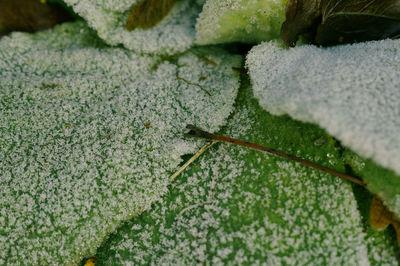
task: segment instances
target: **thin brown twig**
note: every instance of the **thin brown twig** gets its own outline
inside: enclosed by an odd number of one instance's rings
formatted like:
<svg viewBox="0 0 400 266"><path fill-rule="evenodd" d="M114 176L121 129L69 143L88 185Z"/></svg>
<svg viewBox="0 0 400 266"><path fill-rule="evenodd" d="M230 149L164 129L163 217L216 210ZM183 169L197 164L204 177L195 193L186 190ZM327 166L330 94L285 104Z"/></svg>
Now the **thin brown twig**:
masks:
<svg viewBox="0 0 400 266"><path fill-rule="evenodd" d="M202 130L192 125L187 125L187 128L191 130L187 135L189 136L203 138L212 140L225 142L247 147L258 150L270 153L299 163L313 168L330 174L349 181L363 187L367 187L365 183L358 179L349 175L342 173L330 168L323 166L317 164L301 158L287 154L281 151L275 150L267 147L237 139L215 134L210 133Z"/></svg>

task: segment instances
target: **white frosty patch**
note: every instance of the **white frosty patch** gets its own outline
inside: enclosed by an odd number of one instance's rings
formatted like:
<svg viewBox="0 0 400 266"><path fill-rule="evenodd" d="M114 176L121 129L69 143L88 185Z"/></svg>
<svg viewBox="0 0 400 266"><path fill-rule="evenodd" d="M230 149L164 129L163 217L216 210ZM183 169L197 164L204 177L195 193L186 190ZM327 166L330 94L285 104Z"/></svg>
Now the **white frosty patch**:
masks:
<svg viewBox="0 0 400 266"><path fill-rule="evenodd" d="M142 1L143 0L87 0L87 2L91 4L89 5L94 5L101 6L106 10L123 12Z"/></svg>
<svg viewBox="0 0 400 266"><path fill-rule="evenodd" d="M196 36L196 42L200 44L209 44L233 42L257 43L279 37L280 28L285 18L285 8L286 0L208 0L204 6L202 12L199 17L196 27L197 31Z"/></svg>
<svg viewBox="0 0 400 266"><path fill-rule="evenodd" d="M338 139L346 146L363 156L374 160L379 164L400 173L400 40L386 40L326 48L320 48L313 46L302 46L291 49L284 49L276 42L264 43L252 49L247 58L247 64L253 85L255 95L263 107L274 114L282 114L286 113L297 119L318 124Z"/></svg>
<svg viewBox="0 0 400 266"><path fill-rule="evenodd" d="M137 29L130 32L126 30L125 25L133 5L141 1L133 0L129 1L125 0L120 3L110 0L106 1L94 0L64 0L67 4L71 6L75 12L84 18L88 22L89 26L96 30L99 36L106 42L111 45L116 45L121 44L137 53L166 54L170 55L185 51L193 44L195 37L195 27L196 19L201 10L201 5L189 0L178 1L167 17L154 27L146 30L141 29Z"/></svg>
<svg viewBox="0 0 400 266"><path fill-rule="evenodd" d="M216 131L231 111L239 84L239 76L231 67L240 67L241 58L212 48L192 50L167 62L158 57L140 56L123 49L105 47L82 22L60 25L53 30L32 35L19 33L3 38L0 44L0 264L30 263L39 265L60 264L76 264L84 257L93 255L99 245L121 222L144 211L167 190L169 176L179 163L181 154L194 152L198 145L192 141L184 141L182 137L188 122ZM201 59L201 54L216 62L217 66L212 65Z"/></svg>

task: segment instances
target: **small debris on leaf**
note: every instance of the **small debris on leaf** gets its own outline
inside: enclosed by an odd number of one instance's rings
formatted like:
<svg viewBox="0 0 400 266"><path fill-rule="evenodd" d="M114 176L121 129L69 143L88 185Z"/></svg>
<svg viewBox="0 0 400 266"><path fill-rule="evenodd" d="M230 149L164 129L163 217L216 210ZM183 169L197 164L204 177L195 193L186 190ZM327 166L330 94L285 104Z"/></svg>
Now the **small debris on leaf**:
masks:
<svg viewBox="0 0 400 266"><path fill-rule="evenodd" d="M399 246L400 244L400 222L395 215L391 212L384 206L382 201L378 198L377 197L373 197L370 208L370 223L373 228L377 230L382 230L386 229L388 225L392 224L393 225L397 235L397 239Z"/></svg>
<svg viewBox="0 0 400 266"><path fill-rule="evenodd" d="M209 64L213 66L217 66L217 63L213 61L205 56L204 55L196 54L200 59Z"/></svg>
<svg viewBox="0 0 400 266"><path fill-rule="evenodd" d="M95 257L88 259L84 265L85 266L95 266L95 265L97 258L98 257Z"/></svg>

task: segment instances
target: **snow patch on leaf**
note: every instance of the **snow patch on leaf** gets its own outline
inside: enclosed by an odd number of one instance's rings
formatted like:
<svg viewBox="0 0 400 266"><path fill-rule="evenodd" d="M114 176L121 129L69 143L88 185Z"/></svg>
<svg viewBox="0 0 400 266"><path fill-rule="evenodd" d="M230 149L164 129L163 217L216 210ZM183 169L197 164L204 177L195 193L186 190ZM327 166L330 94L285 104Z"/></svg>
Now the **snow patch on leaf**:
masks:
<svg viewBox="0 0 400 266"><path fill-rule="evenodd" d="M320 48L313 46L303 46L292 49L284 49L276 42L264 43L252 49L247 58L247 64L252 81L255 95L265 109L275 114L288 114L296 119L303 121L315 123L327 130L329 134L337 138L345 145L366 158L371 158L380 165L392 169L400 175L400 115L400 92L399 88L400 80L400 58L399 54L400 40L386 40L326 48Z"/></svg>
<svg viewBox="0 0 400 266"><path fill-rule="evenodd" d="M194 152L200 143L183 139L186 124L195 123L211 130L218 130L231 111L239 84L238 74L231 68L241 66L241 58L218 49L210 48L197 49L167 60L154 56L140 56L124 49L106 47L83 22L63 24L52 30L35 34L15 33L0 40L0 172L0 264L17 264L24 262L40 265L55 264L76 264L83 258L93 255L102 241L124 221L144 211L167 190L170 175L180 163L182 154ZM215 67L200 59L199 53L218 63Z"/></svg>

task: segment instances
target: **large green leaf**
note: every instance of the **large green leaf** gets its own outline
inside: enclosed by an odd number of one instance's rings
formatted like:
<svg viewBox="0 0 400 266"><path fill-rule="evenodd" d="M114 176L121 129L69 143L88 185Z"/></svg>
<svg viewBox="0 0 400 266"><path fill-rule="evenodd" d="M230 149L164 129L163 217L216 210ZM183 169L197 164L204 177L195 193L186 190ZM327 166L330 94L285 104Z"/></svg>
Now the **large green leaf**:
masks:
<svg viewBox="0 0 400 266"><path fill-rule="evenodd" d="M400 101L400 66L399 61L400 41L396 40L380 41L341 46L329 48L320 48L313 46L303 46L290 49L284 49L276 42L265 43L252 49L247 58L247 64L253 84L255 94L264 108L275 114L282 114L286 113L298 120L315 123L326 129L328 133L340 140L342 144L365 158L371 159L379 165L393 171L386 171L385 177L375 174L369 171L363 171L362 175L370 190L380 195L389 207L393 211L400 217L400 204L394 204L400 196Z"/></svg>
<svg viewBox="0 0 400 266"><path fill-rule="evenodd" d="M196 27L197 31L197 43L202 44L209 44L233 42L254 43L258 43L262 41L279 38L281 24L284 20L285 0L208 0L204 6L203 10L199 17Z"/></svg>
<svg viewBox="0 0 400 266"><path fill-rule="evenodd" d="M171 190L163 200L153 205L152 209L124 225L99 249L97 265L175 264L180 265L207 264L326 265L368 265L397 264L393 242L381 233L369 231L364 235L359 210L350 184L335 177L289 161L257 151L226 144L216 144L173 183ZM252 97L251 87L245 86L239 96L237 108L224 133L291 153L344 172L344 165L341 159L341 148L336 145L336 141L316 126L295 121L286 116L276 117L265 112Z"/></svg>
<svg viewBox="0 0 400 266"><path fill-rule="evenodd" d="M183 52L192 46L195 38L195 27L196 19L201 10L202 0L195 1L189 0L182 0L177 3L168 16L163 19L159 24L152 28L148 29L136 29L130 32L126 28L126 23L132 7L140 1L136 0L125 0L120 2L119 0L64 0L67 4L71 6L75 12L84 18L88 22L89 26L96 30L98 34L108 45L116 45L121 44L129 49L139 53L148 53L155 54L170 55Z"/></svg>
<svg viewBox="0 0 400 266"><path fill-rule="evenodd" d="M35 34L15 33L0 40L0 251L0 264L30 264L41 265L78 263L82 258L93 254L102 241L124 221L144 211L167 190L170 174L178 165L183 154L193 152L200 143L182 139L186 123L195 123L211 130L218 130L231 111L239 84L239 75L231 68L240 66L241 58L218 49L208 48L191 50L184 54L165 60L159 57L141 56L120 48L109 48L82 22L58 26L53 30ZM211 65L203 56L216 63Z"/></svg>

